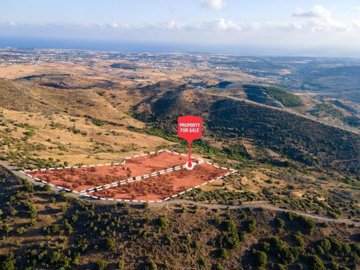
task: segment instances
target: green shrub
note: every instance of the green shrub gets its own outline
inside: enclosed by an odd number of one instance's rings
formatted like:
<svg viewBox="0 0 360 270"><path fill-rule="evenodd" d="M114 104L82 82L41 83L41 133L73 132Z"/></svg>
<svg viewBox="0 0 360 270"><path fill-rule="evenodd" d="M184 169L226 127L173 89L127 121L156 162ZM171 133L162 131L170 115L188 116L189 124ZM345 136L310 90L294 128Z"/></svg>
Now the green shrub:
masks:
<svg viewBox="0 0 360 270"><path fill-rule="evenodd" d="M229 255L228 256L228 251L224 248L220 248L218 251L219 257L222 259L227 259Z"/></svg>
<svg viewBox="0 0 360 270"><path fill-rule="evenodd" d="M100 270L106 270L108 266L108 264L105 260L101 260L97 262L97 269Z"/></svg>
<svg viewBox="0 0 360 270"><path fill-rule="evenodd" d="M278 270L287 270L287 268L283 265L278 263L278 265L277 263L275 269Z"/></svg>
<svg viewBox="0 0 360 270"><path fill-rule="evenodd" d="M254 251L253 255L254 257L255 265L258 267L265 267L267 263L268 259L267 254L265 252L261 251Z"/></svg>
<svg viewBox="0 0 360 270"><path fill-rule="evenodd" d="M160 217L158 220L158 224L160 228L164 228L168 226L169 222L169 221L167 217Z"/></svg>
<svg viewBox="0 0 360 270"><path fill-rule="evenodd" d="M296 244L297 244L297 246L303 247L304 245L304 241L303 236L300 232L296 232L294 235L294 239Z"/></svg>
<svg viewBox="0 0 360 270"><path fill-rule="evenodd" d="M16 262L15 257L13 252L11 252L6 255L6 256L0 263L0 269L3 270L15 270L15 266Z"/></svg>
<svg viewBox="0 0 360 270"><path fill-rule="evenodd" d="M231 220L227 220L222 222L222 227L223 227L225 231L230 232L237 232L237 226L235 222Z"/></svg>
<svg viewBox="0 0 360 270"><path fill-rule="evenodd" d="M102 121L97 119L93 119L91 120L92 124L93 124L97 126L103 126L105 123Z"/></svg>
<svg viewBox="0 0 360 270"><path fill-rule="evenodd" d="M245 231L249 233L253 233L256 229L256 220L252 219L254 220L251 220L243 222L243 224Z"/></svg>
<svg viewBox="0 0 360 270"><path fill-rule="evenodd" d="M147 270L156 270L158 269L157 264L152 260L154 259L148 258L147 259L146 263L145 261L144 269Z"/></svg>
<svg viewBox="0 0 360 270"><path fill-rule="evenodd" d="M324 264L320 258L318 256L314 255L309 255L307 258L308 266L309 264L309 269L316 270L326 270L326 268Z"/></svg>
<svg viewBox="0 0 360 270"><path fill-rule="evenodd" d="M107 240L106 238L105 246L107 250L114 250L116 246L116 243L114 239L112 239L108 238Z"/></svg>
<svg viewBox="0 0 360 270"><path fill-rule="evenodd" d="M205 258L201 256L198 261L198 262L200 269L201 269L205 268L207 264L207 260Z"/></svg>
<svg viewBox="0 0 360 270"><path fill-rule="evenodd" d="M219 263L215 264L212 268L214 270L224 270L224 267Z"/></svg>
<svg viewBox="0 0 360 270"><path fill-rule="evenodd" d="M277 216L274 220L275 225L278 229L282 230L285 226L285 221L282 219L278 217Z"/></svg>
<svg viewBox="0 0 360 270"><path fill-rule="evenodd" d="M125 265L124 258L122 257L120 258L119 258L117 266L118 270L125 270Z"/></svg>

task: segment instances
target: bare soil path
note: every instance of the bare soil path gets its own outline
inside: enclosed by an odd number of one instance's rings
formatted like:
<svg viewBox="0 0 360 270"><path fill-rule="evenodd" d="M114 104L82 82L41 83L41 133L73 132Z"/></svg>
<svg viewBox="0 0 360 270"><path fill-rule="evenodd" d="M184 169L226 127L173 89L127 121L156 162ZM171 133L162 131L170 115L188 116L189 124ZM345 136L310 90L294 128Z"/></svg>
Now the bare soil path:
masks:
<svg viewBox="0 0 360 270"><path fill-rule="evenodd" d="M151 207L164 207L164 206L180 204L191 205L212 209L242 209L249 208L253 209L260 208L265 209L270 211L281 212L288 212L303 216L314 220L320 222L334 223L350 225L360 227L360 222L348 219L334 219L309 213L306 213L294 210L286 209L275 206L263 201L251 202L245 202L239 205L216 204L201 202L197 202L189 200L174 199L174 200L165 201L165 202L151 204ZM32 183L32 184L41 186L44 185L40 182L37 182L33 179L21 173L19 169L15 167L10 165L5 161L0 161L0 166L8 170L12 173L17 177L21 179L25 179ZM76 198L90 200L80 194L68 193L69 196ZM89 199L93 202L105 204L112 204L117 202L94 200ZM55 191L59 190L56 188L51 188ZM138 203L132 203L135 204L140 204Z"/></svg>

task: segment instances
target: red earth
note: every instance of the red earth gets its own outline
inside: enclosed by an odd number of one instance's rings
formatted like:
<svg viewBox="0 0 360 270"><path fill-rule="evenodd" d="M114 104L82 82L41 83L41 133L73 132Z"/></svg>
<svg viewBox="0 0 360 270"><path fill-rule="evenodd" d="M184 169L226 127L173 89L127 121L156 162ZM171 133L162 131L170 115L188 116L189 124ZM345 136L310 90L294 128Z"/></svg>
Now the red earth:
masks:
<svg viewBox="0 0 360 270"><path fill-rule="evenodd" d="M144 180L137 181L121 185L117 187L106 189L92 193L92 195L102 198L106 198L126 200L156 201L163 200L179 193L203 184L211 180L229 173L231 171L225 169L217 168L209 164L205 163L194 166L196 167L191 171L184 169L166 174L157 176Z"/></svg>
<svg viewBox="0 0 360 270"><path fill-rule="evenodd" d="M77 191L82 191L103 185L112 183L134 177L177 166L184 165L188 158L184 156L164 151L145 156L136 157L126 160L125 164L106 166L100 166L81 168L75 168L40 171L31 171L27 173L34 177L59 187L66 188Z"/></svg>

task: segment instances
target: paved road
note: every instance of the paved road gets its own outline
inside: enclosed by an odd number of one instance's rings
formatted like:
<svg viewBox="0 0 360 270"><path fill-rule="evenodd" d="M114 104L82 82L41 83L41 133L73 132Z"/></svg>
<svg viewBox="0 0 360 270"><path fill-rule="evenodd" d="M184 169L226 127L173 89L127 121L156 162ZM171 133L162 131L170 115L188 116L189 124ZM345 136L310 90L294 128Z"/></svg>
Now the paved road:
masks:
<svg viewBox="0 0 360 270"><path fill-rule="evenodd" d="M338 223L357 226L355 227L360 227L360 222L355 221L348 219L334 219L326 217L302 212L293 210L285 209L272 205L265 201L245 202L240 205L214 204L209 203L197 202L189 200L174 199L172 200L166 201L159 203L151 203L151 207L163 207L169 205L182 204L191 205L195 205L201 207L212 209L239 209L252 208L250 209L260 208L272 211L279 212L289 212L293 213L321 222ZM33 179L20 172L20 170L4 161L0 161L0 166L1 166L10 171L17 177L21 179L25 179L35 185L42 186L45 185L41 182L37 182ZM87 200L98 203L103 204L114 204L118 202L96 200L85 197L79 194L71 193L66 194L71 197L76 198ZM59 191L56 187L52 187L52 190L57 192ZM130 203L135 205L144 204L142 203Z"/></svg>

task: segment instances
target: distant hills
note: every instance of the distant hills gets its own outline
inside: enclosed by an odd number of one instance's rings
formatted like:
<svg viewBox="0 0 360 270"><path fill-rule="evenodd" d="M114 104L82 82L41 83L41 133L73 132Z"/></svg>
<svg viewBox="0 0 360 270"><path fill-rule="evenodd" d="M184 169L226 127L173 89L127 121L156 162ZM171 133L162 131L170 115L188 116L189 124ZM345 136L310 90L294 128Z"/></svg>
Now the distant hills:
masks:
<svg viewBox="0 0 360 270"><path fill-rule="evenodd" d="M141 120L167 131L175 130L177 116L191 114L203 116L205 120L207 138L215 138L226 147L242 144L242 140L249 140L258 148L268 149L288 158L310 166L333 170L354 176L360 172L360 140L359 136L350 132L305 118L281 109L284 108L303 105L301 99L297 96L278 88L272 87L252 85L244 85L243 87L248 99L256 103L224 96L212 95L205 91L193 90L185 84L180 85L174 82L161 82L146 86L140 89L142 96L139 103L134 107L135 115ZM67 111L74 115L92 116L98 119L117 122L119 118L117 109L115 109L110 96L102 94L96 90L69 90L65 93L60 93L56 90L27 87L26 84L2 79L0 83L1 96L0 107L19 111L42 112L56 112ZM319 105L312 111L313 115L326 113L334 115L340 112L331 107L341 106L340 110L352 110L352 108L338 101L333 105ZM343 118L351 125L358 126L358 117ZM279 109L263 106L261 104L273 106ZM242 151L238 154L244 154L241 147L237 147ZM130 89L128 95L134 90Z"/></svg>

